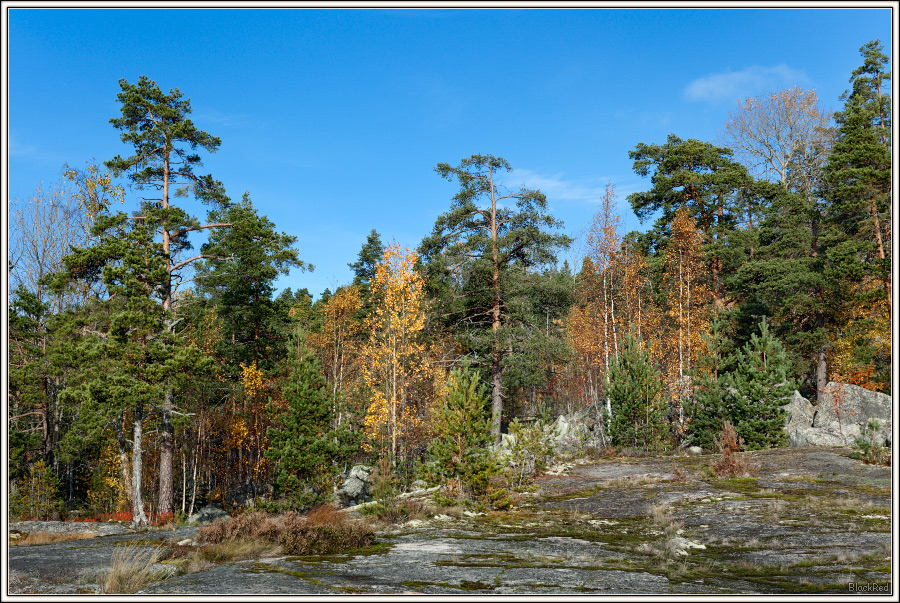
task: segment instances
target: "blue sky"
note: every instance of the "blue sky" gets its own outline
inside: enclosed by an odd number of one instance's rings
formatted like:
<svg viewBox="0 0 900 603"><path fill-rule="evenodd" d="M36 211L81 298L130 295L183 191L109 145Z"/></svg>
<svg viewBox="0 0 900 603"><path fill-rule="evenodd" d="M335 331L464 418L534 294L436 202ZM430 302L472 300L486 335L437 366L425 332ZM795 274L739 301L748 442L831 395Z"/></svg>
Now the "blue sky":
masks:
<svg viewBox="0 0 900 603"><path fill-rule="evenodd" d="M315 272L296 272L279 280L278 287L308 288L315 296L352 280L348 268L373 227L385 241L415 248L448 206L457 188L432 171L439 161L454 164L476 152L503 156L514 166L507 182L541 189L568 234L576 237L590 224L607 180L616 184L625 231L642 228L624 198L631 192L646 190L650 182L635 175L627 153L639 143L663 143L669 133L713 142L739 99L798 85L816 89L823 106L837 110L852 70L861 64L859 47L878 38L888 53L893 44L890 8L626 9L299 9L282 7L275 9L87 9L8 8L6 198L28 198L39 184L59 181L63 163L79 167L130 152L108 120L119 115L118 80L148 76L166 91L177 87L191 100L195 125L222 139L218 153L204 156L205 170L223 182L233 200L248 190L255 206L282 231L298 237L299 257L316 266ZM578 248L563 255L573 264Z"/></svg>

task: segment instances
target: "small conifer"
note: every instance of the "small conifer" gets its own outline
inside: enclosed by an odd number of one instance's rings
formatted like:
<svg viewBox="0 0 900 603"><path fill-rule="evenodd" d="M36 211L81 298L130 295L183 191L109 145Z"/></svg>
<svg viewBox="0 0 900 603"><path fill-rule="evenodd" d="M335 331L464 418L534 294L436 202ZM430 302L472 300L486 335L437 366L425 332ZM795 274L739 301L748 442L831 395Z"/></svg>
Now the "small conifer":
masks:
<svg viewBox="0 0 900 603"><path fill-rule="evenodd" d="M736 356L735 370L728 375L729 394L733 399L730 417L738 433L745 440L745 448L750 450L787 445L787 436L785 431L786 413L784 406L789 400L795 384L786 376L790 366L786 353L781 343L770 333L767 321L763 319L759 325L760 335L753 334L750 340Z"/></svg>
<svg viewBox="0 0 900 603"><path fill-rule="evenodd" d="M660 395L663 388L663 380L658 370L651 364L649 352L642 349L640 337L633 331L625 338L623 348L610 365L610 382L608 388L608 393L613 413L611 425L611 433L614 445L619 446L647 449L659 447L665 439L667 426L664 421L664 406Z"/></svg>

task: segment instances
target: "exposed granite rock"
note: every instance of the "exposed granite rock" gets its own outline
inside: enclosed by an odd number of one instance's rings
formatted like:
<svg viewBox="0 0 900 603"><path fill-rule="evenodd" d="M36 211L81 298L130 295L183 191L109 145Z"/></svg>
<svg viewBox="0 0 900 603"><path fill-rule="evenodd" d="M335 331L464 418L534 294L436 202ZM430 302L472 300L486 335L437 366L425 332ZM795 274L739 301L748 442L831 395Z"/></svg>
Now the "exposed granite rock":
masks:
<svg viewBox="0 0 900 603"><path fill-rule="evenodd" d="M335 497L342 506L353 506L371 500L371 486L370 482L373 471L373 467L362 465L357 465L352 467L344 478L341 484L335 491Z"/></svg>
<svg viewBox="0 0 900 603"><path fill-rule="evenodd" d="M192 524L208 524L219 520L228 519L232 516L225 511L221 505L217 503L212 503L203 507L196 513L189 517L188 522Z"/></svg>
<svg viewBox="0 0 900 603"><path fill-rule="evenodd" d="M890 396L853 385L830 382L826 388L822 400L815 406L795 391L787 407L788 413L786 428L791 446L853 446L857 437L866 437L866 427L871 418L877 420L881 426L875 437L875 443L891 445L892 421L892 402Z"/></svg>
<svg viewBox="0 0 900 603"><path fill-rule="evenodd" d="M17 532L26 534L38 532L47 533L77 533L94 534L98 536L105 536L125 534L134 532L131 524L104 522L75 522L53 521L24 521L8 523L9 532Z"/></svg>
<svg viewBox="0 0 900 603"><path fill-rule="evenodd" d="M851 459L847 449L787 448L747 453L760 468L757 479L713 479L707 471L710 458L683 456L606 459L575 463L564 475L540 477L537 491L519 499L519 506L507 513L467 513L447 509L440 516L420 518L380 531L372 548L340 555L265 558L219 565L199 572L173 576L142 588L141 594L174 595L344 595L353 594L494 595L705 594L846 594L848 581L890 587L891 517L891 469ZM114 549L127 543L164 550L165 566L195 553L197 526L173 530L145 529L129 533L37 546L9 546L9 594L96 594Z"/></svg>

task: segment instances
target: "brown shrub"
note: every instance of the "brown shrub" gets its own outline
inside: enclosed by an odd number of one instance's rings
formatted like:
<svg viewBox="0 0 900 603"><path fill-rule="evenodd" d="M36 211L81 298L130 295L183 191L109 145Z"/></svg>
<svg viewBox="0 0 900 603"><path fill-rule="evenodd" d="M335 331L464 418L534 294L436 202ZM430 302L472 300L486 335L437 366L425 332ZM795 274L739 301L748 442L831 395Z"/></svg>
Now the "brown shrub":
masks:
<svg viewBox="0 0 900 603"><path fill-rule="evenodd" d="M306 516L307 524L311 526L330 525L339 525L345 523L345 515L337 510L337 508L331 505L320 505L309 510Z"/></svg>
<svg viewBox="0 0 900 603"><path fill-rule="evenodd" d="M239 515L223 521L216 522L209 526L200 529L198 535L199 541L213 544L236 540L260 540L268 542L278 542L280 530L277 522L265 512L252 512Z"/></svg>
<svg viewBox="0 0 900 603"><path fill-rule="evenodd" d="M369 526L349 519L335 507L328 505L312 508L305 516L291 511L275 518L261 512L256 512L239 515L228 520L217 522L199 531L198 540L205 543L221 546L204 552L204 557L216 556L209 561L220 562L226 557L245 556L245 545L262 543L281 544L284 554L295 555L329 554L370 545L374 539L374 532Z"/></svg>
<svg viewBox="0 0 900 603"><path fill-rule="evenodd" d="M686 474L678 467L673 459L672 471L673 470L674 481L679 482L685 482L687 478Z"/></svg>
<svg viewBox="0 0 900 603"><path fill-rule="evenodd" d="M348 519L344 514L329 506L313 508L305 518L295 514L283 518L280 542L286 555L316 555L336 553L370 545L374 540L374 533L368 525Z"/></svg>
<svg viewBox="0 0 900 603"><path fill-rule="evenodd" d="M737 433L734 427L729 421L725 421L722 429L715 439L715 444L721 455L720 459L712 466L717 477L750 477L758 471L759 466L743 456L738 457L736 453L743 447L744 441Z"/></svg>

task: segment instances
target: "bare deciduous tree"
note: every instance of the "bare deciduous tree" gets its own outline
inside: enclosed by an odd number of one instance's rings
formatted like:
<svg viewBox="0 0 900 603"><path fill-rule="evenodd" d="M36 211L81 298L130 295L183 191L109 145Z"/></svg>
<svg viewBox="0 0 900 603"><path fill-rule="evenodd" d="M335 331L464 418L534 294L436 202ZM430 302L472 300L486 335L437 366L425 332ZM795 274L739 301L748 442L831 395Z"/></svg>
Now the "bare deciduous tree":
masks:
<svg viewBox="0 0 900 603"><path fill-rule="evenodd" d="M64 167L64 178L48 187L38 186L33 194L25 200L16 199L9 204L9 270L11 292L21 286L35 294L42 303L48 304L52 313L58 313L69 307L85 302L89 296L99 295L99 291L86 289L70 290L63 294L54 294L42 281L43 277L61 270L63 258L70 253L72 247L89 246L91 225L99 209L123 198L124 193L120 187L112 185L108 174L101 173L95 165L89 163L85 169L80 170Z"/></svg>
<svg viewBox="0 0 900 603"><path fill-rule="evenodd" d="M809 194L813 189L819 170L829 152L833 135L830 113L820 109L815 91L794 87L738 102L738 111L731 113L722 135L724 145L732 149L738 159L756 176L780 183L790 190Z"/></svg>

